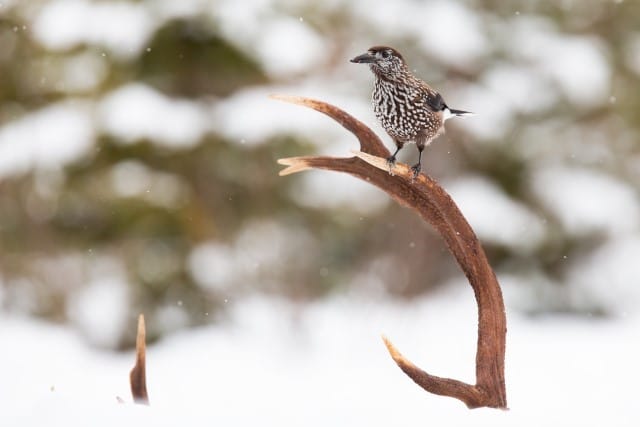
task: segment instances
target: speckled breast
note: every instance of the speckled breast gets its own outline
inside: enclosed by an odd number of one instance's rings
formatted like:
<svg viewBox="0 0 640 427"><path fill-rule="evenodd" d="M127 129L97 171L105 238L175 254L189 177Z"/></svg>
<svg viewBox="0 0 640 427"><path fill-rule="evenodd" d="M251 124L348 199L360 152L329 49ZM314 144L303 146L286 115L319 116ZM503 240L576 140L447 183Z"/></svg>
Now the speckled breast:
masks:
<svg viewBox="0 0 640 427"><path fill-rule="evenodd" d="M419 132L426 130L430 133L437 134L442 124L441 116L427 108L418 90L407 85L376 79L372 99L372 103L375 115L385 130L391 137L404 142L413 142Z"/></svg>

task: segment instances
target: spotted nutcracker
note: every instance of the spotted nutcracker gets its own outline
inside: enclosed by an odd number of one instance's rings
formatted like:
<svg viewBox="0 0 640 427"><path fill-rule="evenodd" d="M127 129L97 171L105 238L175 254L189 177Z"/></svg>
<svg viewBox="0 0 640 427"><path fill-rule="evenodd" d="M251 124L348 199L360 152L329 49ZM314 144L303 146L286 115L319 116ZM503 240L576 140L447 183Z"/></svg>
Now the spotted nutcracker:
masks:
<svg viewBox="0 0 640 427"><path fill-rule="evenodd" d="M414 76L409 70L401 54L393 48L384 46L374 46L365 53L352 59L352 63L367 63L375 76L375 81L372 99L372 103L375 114L382 126L395 142L397 149L387 160L391 169L395 163L397 154L403 147L405 143L415 142L419 152L418 163L411 167L416 178L421 170L421 158L424 147L431 143L435 138L444 132L444 122L451 117L469 115L474 113L449 108L441 95L422 80Z"/></svg>

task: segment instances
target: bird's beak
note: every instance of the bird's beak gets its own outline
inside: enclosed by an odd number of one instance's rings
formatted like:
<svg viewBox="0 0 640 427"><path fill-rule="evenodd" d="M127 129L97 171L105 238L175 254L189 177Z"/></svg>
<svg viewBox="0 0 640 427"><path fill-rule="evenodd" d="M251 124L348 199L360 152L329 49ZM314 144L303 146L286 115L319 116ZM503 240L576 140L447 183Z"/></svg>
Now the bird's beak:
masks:
<svg viewBox="0 0 640 427"><path fill-rule="evenodd" d="M375 62L375 57L369 53L365 53L365 54L360 55L350 60L350 62L355 63L371 63Z"/></svg>

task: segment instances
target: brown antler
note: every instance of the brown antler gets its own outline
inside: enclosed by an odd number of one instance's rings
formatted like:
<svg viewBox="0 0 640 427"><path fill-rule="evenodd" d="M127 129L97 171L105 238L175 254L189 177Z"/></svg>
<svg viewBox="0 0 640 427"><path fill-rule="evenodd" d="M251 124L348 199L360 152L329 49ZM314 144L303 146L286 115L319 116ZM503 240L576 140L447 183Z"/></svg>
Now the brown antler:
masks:
<svg viewBox="0 0 640 427"><path fill-rule="evenodd" d="M506 319L501 290L494 273L475 234L452 199L436 181L422 173L414 181L411 169L404 164L397 164L393 170L394 176L390 175L385 160L390 154L377 135L367 126L339 108L323 102L300 97L272 96L273 98L312 108L325 114L337 121L359 139L361 151L355 153L356 157L344 158L322 157L299 157L280 159L279 163L287 166L279 175L286 175L313 168L346 172L379 187L401 204L417 211L421 217L437 230L462 269L473 289L478 306L478 338L476 358L476 385L471 385L452 379L436 377L425 372L401 355L388 339L382 337L389 352L396 363L410 378L427 391L435 394L457 398L462 401L470 408L487 407L507 409L504 373Z"/></svg>
<svg viewBox="0 0 640 427"><path fill-rule="evenodd" d="M149 400L146 385L146 340L145 323L143 314L140 314L138 320L138 324L136 344L136 364L130 372L130 385L133 398L135 403L149 405Z"/></svg>

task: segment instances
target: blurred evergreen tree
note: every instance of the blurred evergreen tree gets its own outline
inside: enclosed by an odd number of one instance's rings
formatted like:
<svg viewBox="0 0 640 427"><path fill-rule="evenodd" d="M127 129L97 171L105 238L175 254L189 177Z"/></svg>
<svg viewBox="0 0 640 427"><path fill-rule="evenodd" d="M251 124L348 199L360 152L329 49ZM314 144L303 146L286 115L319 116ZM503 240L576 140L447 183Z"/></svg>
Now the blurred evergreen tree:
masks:
<svg viewBox="0 0 640 427"><path fill-rule="evenodd" d="M215 321L224 311L224 301L257 290L284 295L297 300L316 298L344 288L363 272L375 274L387 294L410 299L460 273L437 236L406 210L393 205L367 217L347 210L336 212L302 207L292 199L296 180L278 178L277 158L313 153L314 146L301 138L282 135L250 148L225 139L212 128L194 147L166 148L151 140L125 141L98 131L92 151L62 169L33 167L30 171L0 177L0 283L3 306L63 322L68 319L70 299L101 271L103 259L117 260L130 287L129 323L141 311L145 311L150 336L159 336L171 327L159 321L169 309L181 312L178 327ZM640 174L630 158L638 155L640 135L640 72L629 66L629 29L635 32L640 44L640 2L623 2L614 6L600 2L530 2L476 1L476 12L490 24L520 14L543 15L566 34L597 34L606 46L613 73L612 90L616 101L589 111L578 111L562 98L543 112L516 115L504 140L474 144L473 137L453 127L444 138L457 141L430 146L426 161L429 172L443 181L465 173L488 177L507 195L546 219L545 242L532 253L522 254L507 246L489 242L485 245L497 271L539 272L562 288L567 274L566 262L599 246L606 237L597 232L574 236L529 191L533 162L515 148L528 132L553 122L558 129L571 126L611 134L599 143L620 145L619 156L586 164L606 171L639 190ZM30 31L33 12L23 3L0 12L0 125L4 128L35 111L68 99L97 103L106 94L133 81L143 83L172 98L207 101L223 99L249 87L273 82L258 60L221 35L215 25L201 17L173 19L158 27L140 55L126 59L104 54L97 44L85 43L66 50L50 51L36 42ZM261 221L280 224L298 234L308 233L309 243L302 253L264 265L241 264L245 269L219 288L201 284L190 269L190 257L199 245L214 242L231 247L239 236ZM489 57L466 69L441 62L436 56L425 54L416 41L401 35L389 40L413 58L419 74L428 68L434 87L478 82L491 66L508 60L509 40L504 35L490 34L494 45ZM343 57L349 38L377 40L364 23L353 21L346 10L313 8L313 20ZM71 91L59 82L67 64L85 54L104 62L104 76L93 85ZM149 187L142 191L120 192L113 181L142 173ZM560 290L542 310L581 310ZM579 163L560 150L549 154L547 159ZM333 68L313 70L313 75L336 74ZM133 335L124 335L118 346L132 345ZM248 257L241 248L234 253L237 258ZM340 61L331 60L328 67L337 67Z"/></svg>

